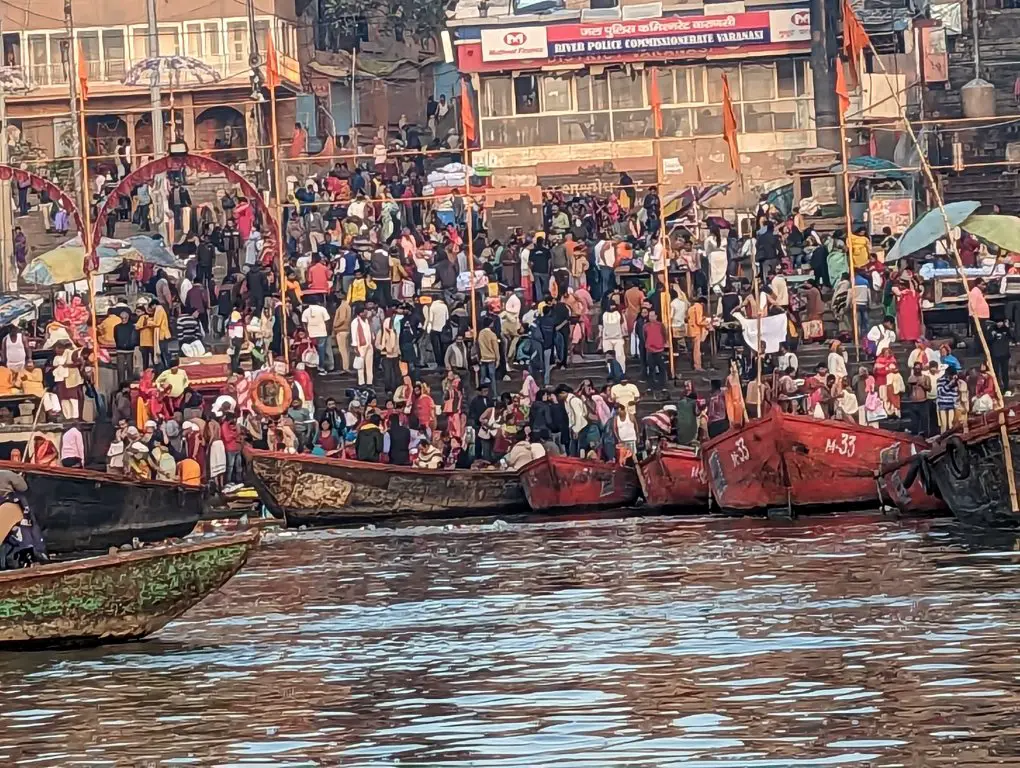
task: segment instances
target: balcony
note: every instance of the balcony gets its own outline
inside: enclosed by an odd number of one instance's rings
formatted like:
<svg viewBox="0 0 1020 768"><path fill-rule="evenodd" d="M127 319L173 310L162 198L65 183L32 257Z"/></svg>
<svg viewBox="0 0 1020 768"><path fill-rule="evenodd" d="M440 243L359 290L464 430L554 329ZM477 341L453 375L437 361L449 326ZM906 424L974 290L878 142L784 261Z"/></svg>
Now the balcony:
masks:
<svg viewBox="0 0 1020 768"><path fill-rule="evenodd" d="M88 60L88 74L90 87L94 94L112 93L146 87L148 83L138 86L125 85L122 80L134 63L143 59L131 60L109 58L102 61ZM66 92L68 81L67 73L63 64L37 64L24 67L27 82L31 85L36 96L46 96L48 91ZM196 57L221 75L221 82L230 85L246 84L250 69L247 60L247 51L224 55ZM300 65L295 58L278 53L281 79L296 84L301 82ZM205 85L188 73L183 73L171 83L165 73L162 79L162 87L186 90Z"/></svg>

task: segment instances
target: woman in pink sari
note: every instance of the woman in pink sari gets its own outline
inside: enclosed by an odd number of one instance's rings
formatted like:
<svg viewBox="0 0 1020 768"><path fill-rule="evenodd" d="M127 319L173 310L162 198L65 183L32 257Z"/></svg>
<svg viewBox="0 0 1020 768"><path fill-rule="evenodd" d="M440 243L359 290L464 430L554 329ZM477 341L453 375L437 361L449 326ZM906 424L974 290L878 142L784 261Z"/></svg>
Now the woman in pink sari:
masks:
<svg viewBox="0 0 1020 768"><path fill-rule="evenodd" d="M924 336L920 296L911 283L902 280L900 285L893 289L896 305L897 336L899 340L912 342Z"/></svg>
<svg viewBox="0 0 1020 768"><path fill-rule="evenodd" d="M447 416L447 432L449 437L462 440L466 426L466 415L464 411L464 398L460 376L454 375L443 382L444 396L443 411Z"/></svg>

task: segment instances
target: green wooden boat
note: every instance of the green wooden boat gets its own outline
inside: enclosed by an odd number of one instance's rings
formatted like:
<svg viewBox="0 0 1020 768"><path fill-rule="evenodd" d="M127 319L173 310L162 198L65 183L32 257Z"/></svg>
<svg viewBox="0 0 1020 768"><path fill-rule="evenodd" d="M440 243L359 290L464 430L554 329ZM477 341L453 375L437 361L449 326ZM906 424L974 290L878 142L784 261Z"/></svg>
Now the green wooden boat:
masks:
<svg viewBox="0 0 1020 768"><path fill-rule="evenodd" d="M78 647L141 639L165 626L228 581L242 567L259 540L259 530L72 561L0 572L0 648Z"/></svg>

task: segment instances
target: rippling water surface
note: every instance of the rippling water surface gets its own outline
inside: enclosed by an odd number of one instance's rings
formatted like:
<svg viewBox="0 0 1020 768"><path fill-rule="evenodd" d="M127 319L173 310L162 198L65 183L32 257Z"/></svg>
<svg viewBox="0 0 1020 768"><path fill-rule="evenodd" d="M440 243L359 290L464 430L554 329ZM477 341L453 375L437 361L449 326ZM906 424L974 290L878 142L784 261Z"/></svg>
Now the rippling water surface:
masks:
<svg viewBox="0 0 1020 768"><path fill-rule="evenodd" d="M145 643L66 653L0 654L0 765L390 766L394 765L522 767L717 766L727 767L1020 765L1020 552L976 550L948 526L833 517L792 523L738 520L655 520L390 532L282 534L271 538L229 586Z"/></svg>

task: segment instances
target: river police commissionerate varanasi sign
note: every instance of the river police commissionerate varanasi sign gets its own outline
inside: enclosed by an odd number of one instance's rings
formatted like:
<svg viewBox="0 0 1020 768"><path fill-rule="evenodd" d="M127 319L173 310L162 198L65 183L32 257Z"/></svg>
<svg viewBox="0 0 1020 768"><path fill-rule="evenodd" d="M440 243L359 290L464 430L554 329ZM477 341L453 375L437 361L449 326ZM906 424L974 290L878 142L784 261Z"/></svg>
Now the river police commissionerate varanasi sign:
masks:
<svg viewBox="0 0 1020 768"><path fill-rule="evenodd" d="M658 51L677 51L686 49L803 42L810 40L810 15L805 7L712 16L677 16L644 20L581 24L557 24L541 27L490 28L481 30L482 61L499 61L519 59L545 59L618 55L633 52Z"/></svg>

